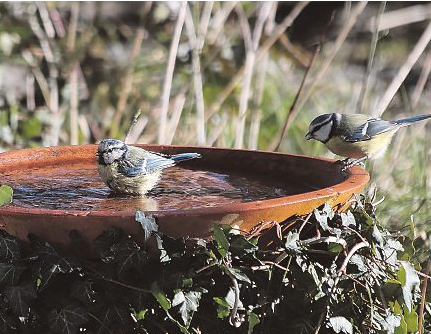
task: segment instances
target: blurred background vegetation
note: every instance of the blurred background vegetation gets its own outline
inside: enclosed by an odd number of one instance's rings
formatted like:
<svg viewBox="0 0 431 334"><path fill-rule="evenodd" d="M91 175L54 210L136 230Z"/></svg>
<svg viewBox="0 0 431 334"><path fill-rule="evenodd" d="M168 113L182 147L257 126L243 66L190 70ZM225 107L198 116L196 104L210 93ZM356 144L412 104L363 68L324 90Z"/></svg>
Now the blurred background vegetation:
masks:
<svg viewBox="0 0 431 334"><path fill-rule="evenodd" d="M0 3L0 151L39 146L94 143L105 137L124 139L136 115L140 114L128 137L128 142L237 147L333 157L321 143L303 140L309 123L318 114L330 112L361 112L390 119L429 112L430 91L427 81L431 66L431 50L427 46L431 38L431 4L404 2L315 2L307 3L285 2L4 2ZM380 205L380 220L397 229L414 219L419 226L429 230L431 202L430 125L423 123L400 131L386 156L379 161L366 163L373 179L366 191L371 194L377 189L376 201L386 198Z"/></svg>

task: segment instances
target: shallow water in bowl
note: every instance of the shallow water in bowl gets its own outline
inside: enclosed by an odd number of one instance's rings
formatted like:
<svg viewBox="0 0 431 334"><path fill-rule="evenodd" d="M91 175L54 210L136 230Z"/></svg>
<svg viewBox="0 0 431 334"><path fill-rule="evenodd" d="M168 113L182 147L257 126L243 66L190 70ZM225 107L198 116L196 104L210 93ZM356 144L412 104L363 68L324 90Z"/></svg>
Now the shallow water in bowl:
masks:
<svg viewBox="0 0 431 334"><path fill-rule="evenodd" d="M0 184L8 184L14 189L13 206L28 208L92 211L97 210L121 211L126 210L146 210L154 211L199 208L219 206L236 203L256 201L282 197L315 190L312 186L296 183L291 178L288 184L280 184L280 180L261 180L254 176L243 176L212 171L194 170L177 167L166 169L158 185L145 197L114 195L101 181L95 165L69 165L68 168L52 166L41 169L32 169L0 175Z"/></svg>

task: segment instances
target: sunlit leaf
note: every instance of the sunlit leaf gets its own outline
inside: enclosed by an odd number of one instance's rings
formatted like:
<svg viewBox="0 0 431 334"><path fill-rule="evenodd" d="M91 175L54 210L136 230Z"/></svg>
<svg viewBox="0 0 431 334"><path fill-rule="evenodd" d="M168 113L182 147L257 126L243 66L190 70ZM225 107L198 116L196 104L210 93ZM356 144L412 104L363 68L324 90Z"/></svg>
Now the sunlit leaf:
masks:
<svg viewBox="0 0 431 334"><path fill-rule="evenodd" d="M166 311L170 309L171 307L171 303L164 292L158 287L157 282L154 282L151 286L151 292L158 302L161 307Z"/></svg>
<svg viewBox="0 0 431 334"><path fill-rule="evenodd" d="M142 228L144 232L144 240L146 241L150 238L153 233L158 231L158 226L156 220L157 219L152 216L146 216L144 212L137 210L135 214L135 220L140 223Z"/></svg>
<svg viewBox="0 0 431 334"><path fill-rule="evenodd" d="M248 312L248 334L252 334L254 329L256 325L260 323L260 319L259 319L258 315L257 315L253 312Z"/></svg>
<svg viewBox="0 0 431 334"><path fill-rule="evenodd" d="M407 326L407 331L413 333L417 332L418 330L418 322L419 318L417 313L416 313L414 309L409 310L408 305L405 304L403 309L404 313L404 320Z"/></svg>
<svg viewBox="0 0 431 334"><path fill-rule="evenodd" d="M1 185L0 188L0 206L8 204L12 202L13 196L13 190L10 186L6 185Z"/></svg>
<svg viewBox="0 0 431 334"><path fill-rule="evenodd" d="M218 224L214 224L214 237L217 243L218 247L217 249L221 256L225 257L229 249L230 244L226 236L224 231Z"/></svg>
<svg viewBox="0 0 431 334"><path fill-rule="evenodd" d="M414 268L409 262L405 262L403 261L399 270L397 278L401 282L402 286L402 291L405 304L410 312L413 305L413 293L418 290L420 282L419 277Z"/></svg>
<svg viewBox="0 0 431 334"><path fill-rule="evenodd" d="M352 334L353 332L353 328L352 324L349 320L344 317L340 316L335 316L337 317L333 317L329 318L329 322L335 333L341 333Z"/></svg>
<svg viewBox="0 0 431 334"><path fill-rule="evenodd" d="M183 321L186 326L189 326L193 316L193 313L198 310L199 302L201 298L202 293L197 291L192 291L184 292L180 290L175 294L172 304L173 307L180 305L179 312Z"/></svg>

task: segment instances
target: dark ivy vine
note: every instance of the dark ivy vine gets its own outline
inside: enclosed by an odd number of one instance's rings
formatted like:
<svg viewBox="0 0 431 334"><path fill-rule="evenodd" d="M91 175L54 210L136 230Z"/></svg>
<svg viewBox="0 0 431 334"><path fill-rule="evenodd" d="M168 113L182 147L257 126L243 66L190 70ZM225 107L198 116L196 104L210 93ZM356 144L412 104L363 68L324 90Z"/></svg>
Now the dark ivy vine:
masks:
<svg viewBox="0 0 431 334"><path fill-rule="evenodd" d="M92 260L79 255L83 242L76 232L71 233L72 249L65 250L29 234L30 245L24 244L4 231L0 231L0 333L176 333L414 333L425 323L424 331L431 330L431 325L419 319L430 317L426 291L420 292L420 263L429 255L419 239L414 240L414 227L410 225L401 231L391 233L380 225L375 217L372 205L361 200L354 204L351 212L337 214L327 205L306 217L295 217L281 224L263 224L251 233L245 234L228 226L215 225L213 241L173 239L158 232L155 220L138 213L137 220L158 242L159 252L158 256L149 256L143 246L118 229L108 229L96 239L91 247L95 255Z"/></svg>

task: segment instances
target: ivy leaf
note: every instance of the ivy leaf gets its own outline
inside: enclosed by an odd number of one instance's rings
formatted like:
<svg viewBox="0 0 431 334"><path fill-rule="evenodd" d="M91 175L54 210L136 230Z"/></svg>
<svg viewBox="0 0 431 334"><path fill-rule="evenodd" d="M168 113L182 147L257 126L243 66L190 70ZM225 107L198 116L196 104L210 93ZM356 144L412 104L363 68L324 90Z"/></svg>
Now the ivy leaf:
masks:
<svg viewBox="0 0 431 334"><path fill-rule="evenodd" d="M240 271L239 269L225 266L223 266L224 271L229 275L240 281L242 281L251 284L251 282L247 275Z"/></svg>
<svg viewBox="0 0 431 334"><path fill-rule="evenodd" d="M94 239L93 243L95 252L99 255L103 262L110 263L114 258L112 252L112 248L116 243L120 242L124 235L122 231L117 228L110 228L102 232L103 233Z"/></svg>
<svg viewBox="0 0 431 334"><path fill-rule="evenodd" d="M259 318L255 313L250 311L249 313L248 311L248 330L247 334L252 334L254 329L256 325L260 323L260 319Z"/></svg>
<svg viewBox="0 0 431 334"><path fill-rule="evenodd" d="M409 311L411 311L413 304L413 292L418 289L420 283L420 279L413 266L409 262L401 261L401 266L397 274L397 279L401 282L404 301Z"/></svg>
<svg viewBox="0 0 431 334"><path fill-rule="evenodd" d="M189 326L193 316L193 313L197 311L198 309L200 298L201 300L202 293L198 291L193 291L185 292L178 290L173 299L172 304L173 307L180 305L179 312L184 323L187 327Z"/></svg>
<svg viewBox="0 0 431 334"><path fill-rule="evenodd" d="M286 237L285 244L286 250L291 253L296 254L300 252L301 247L298 243L299 239L299 233L295 232L289 232Z"/></svg>
<svg viewBox="0 0 431 334"><path fill-rule="evenodd" d="M411 310L408 309L408 305L404 305L403 309L404 313L404 317L403 317L406 324L407 330L408 332L415 333L417 332L419 328L418 325L418 320L419 318L417 313L413 309Z"/></svg>
<svg viewBox="0 0 431 334"><path fill-rule="evenodd" d="M19 242L17 238L11 236L4 231L0 231L0 261L3 262L8 262L16 260L20 258L21 254L21 247Z"/></svg>
<svg viewBox="0 0 431 334"><path fill-rule="evenodd" d="M9 313L9 315L0 308L0 333L6 333L4 334L11 333L16 333L18 328L18 321L19 323L18 317L15 316Z"/></svg>
<svg viewBox="0 0 431 334"><path fill-rule="evenodd" d="M40 274L42 282L40 289L41 290L47 287L48 284L55 275L62 273L70 273L76 270L81 269L81 267L76 261L60 255L57 252L49 243L45 243L38 253L43 262L40 268Z"/></svg>
<svg viewBox="0 0 431 334"><path fill-rule="evenodd" d="M330 325L336 333L340 333L342 332L348 334L352 334L353 332L353 327L350 321L344 317L340 316L335 316L337 317L332 317L328 320Z"/></svg>
<svg viewBox="0 0 431 334"><path fill-rule="evenodd" d="M333 210L329 203L325 203L321 211L317 210L319 209L314 210L314 215L319 224L322 228L323 230L328 231L331 229L328 224L328 219L333 219L334 215L335 215Z"/></svg>
<svg viewBox="0 0 431 334"><path fill-rule="evenodd" d="M161 239L162 243L162 247L163 249L167 254L170 258L177 258L182 257L185 253L186 247L184 238L176 239L160 233L159 235Z"/></svg>
<svg viewBox="0 0 431 334"><path fill-rule="evenodd" d="M219 253L223 258L226 256L229 249L230 244L226 236L224 231L218 224L214 224L214 237L216 241L218 246L217 249Z"/></svg>
<svg viewBox="0 0 431 334"><path fill-rule="evenodd" d="M93 303L96 293L93 288L93 281L89 280L81 281L83 280L76 280L71 288L71 290L70 295L75 298L77 299L85 305L90 305Z"/></svg>
<svg viewBox="0 0 431 334"><path fill-rule="evenodd" d="M254 244L248 240L242 235L240 234L236 234L238 235L231 235L230 245L229 249L231 252L237 256L243 256L246 254L250 254L254 252L258 249L257 245Z"/></svg>
<svg viewBox="0 0 431 334"><path fill-rule="evenodd" d="M400 325L395 329L393 333L396 334L408 334L407 325L405 321L403 316L400 320Z"/></svg>
<svg viewBox="0 0 431 334"><path fill-rule="evenodd" d="M356 225L356 221L354 216L351 211L347 211L347 213L341 213L340 216L342 221L342 225L346 227L352 226L355 227Z"/></svg>
<svg viewBox="0 0 431 334"><path fill-rule="evenodd" d="M49 326L54 332L66 334L71 334L78 333L82 325L89 321L89 317L86 310L80 306L74 305L70 305L58 310L52 310L48 315L48 322Z"/></svg>
<svg viewBox="0 0 431 334"><path fill-rule="evenodd" d="M97 316L97 322L100 326L96 333L130 333L132 332L130 328L132 319L130 309L124 303L118 302L107 302L99 303L98 306L92 307L96 314L90 313L94 316L98 315Z"/></svg>
<svg viewBox="0 0 431 334"><path fill-rule="evenodd" d="M401 317L393 314L390 314L384 318L378 314L376 314L375 317L376 319L383 328L385 331L385 333L391 334L395 333L396 328L400 326L401 322Z"/></svg>
<svg viewBox="0 0 431 334"><path fill-rule="evenodd" d="M23 317L27 316L29 311L29 307L31 303L37 296L33 281L27 283L16 286L10 286L4 289L4 294L7 301L14 311L16 315Z"/></svg>
<svg viewBox="0 0 431 334"><path fill-rule="evenodd" d="M152 216L145 216L145 213L141 211L137 210L135 214L135 220L140 223L142 228L144 232L144 240L147 241L151 236L153 232L157 232L158 230L158 226L156 222L156 219Z"/></svg>
<svg viewBox="0 0 431 334"><path fill-rule="evenodd" d="M377 225L375 225L373 226L372 235L375 240L376 240L379 245L383 245L384 241L383 235L380 231Z"/></svg>
<svg viewBox="0 0 431 334"><path fill-rule="evenodd" d="M235 293L232 288L230 288L226 296L227 297L222 298L218 297L213 297L213 299L217 304L217 314L218 318L222 319L230 315L230 311L233 307L235 302ZM240 299L238 305L239 308L243 308L243 305Z"/></svg>
<svg viewBox="0 0 431 334"><path fill-rule="evenodd" d="M141 249L133 240L129 239L122 242L118 244L113 247L113 251L115 252L115 261L117 265L117 273L119 277L124 277L129 269L133 268L138 269L147 263L148 259L147 255L144 249Z"/></svg>
<svg viewBox="0 0 431 334"><path fill-rule="evenodd" d="M25 266L20 264L4 263L0 263L0 284L5 285L13 285L17 283L18 283L21 273L27 268Z"/></svg>
<svg viewBox="0 0 431 334"><path fill-rule="evenodd" d="M162 308L166 311L168 311L171 307L171 303L164 292L158 287L157 282L153 282L153 283L151 286L151 292L158 302Z"/></svg>
<svg viewBox="0 0 431 334"><path fill-rule="evenodd" d="M217 317L221 319L225 318L225 317L229 316L231 307L227 301L226 302L226 298L214 297L213 296L213 300L217 303Z"/></svg>
<svg viewBox="0 0 431 334"><path fill-rule="evenodd" d="M1 187L0 185L0 206L2 206L8 204L12 202L13 194L13 190L10 186L6 185L2 185Z"/></svg>

